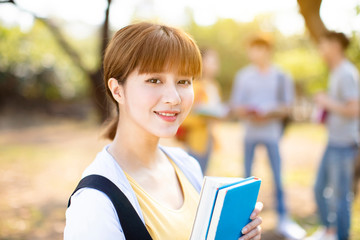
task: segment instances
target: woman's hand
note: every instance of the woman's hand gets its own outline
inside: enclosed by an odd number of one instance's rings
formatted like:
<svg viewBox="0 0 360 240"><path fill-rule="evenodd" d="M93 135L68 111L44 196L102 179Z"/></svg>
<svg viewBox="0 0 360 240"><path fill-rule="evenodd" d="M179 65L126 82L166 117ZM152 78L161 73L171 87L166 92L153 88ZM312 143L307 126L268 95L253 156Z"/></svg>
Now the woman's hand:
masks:
<svg viewBox="0 0 360 240"><path fill-rule="evenodd" d="M250 218L252 221L242 229L243 236L238 239L240 240L260 240L261 238L261 227L262 219L259 215L263 208L263 204L261 202L257 202L254 210L250 217Z"/></svg>

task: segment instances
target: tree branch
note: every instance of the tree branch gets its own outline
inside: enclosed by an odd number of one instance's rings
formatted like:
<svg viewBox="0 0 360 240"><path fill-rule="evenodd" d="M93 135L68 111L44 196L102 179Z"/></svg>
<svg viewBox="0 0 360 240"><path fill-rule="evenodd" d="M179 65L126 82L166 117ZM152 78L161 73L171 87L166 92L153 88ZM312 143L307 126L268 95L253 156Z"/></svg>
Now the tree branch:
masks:
<svg viewBox="0 0 360 240"><path fill-rule="evenodd" d="M320 39L323 34L328 31L322 20L320 16L320 8L322 1L323 0L297 0L298 4L300 8L300 12L304 18L306 26L312 38L318 43Z"/></svg>
<svg viewBox="0 0 360 240"><path fill-rule="evenodd" d="M0 5L2 3L10 3L15 4L13 0L7 0L3 1L4 0L0 1Z"/></svg>
<svg viewBox="0 0 360 240"><path fill-rule="evenodd" d="M52 34L54 38L62 48L70 57L74 64L82 70L85 74L89 74L89 71L82 62L80 57L78 53L75 50L66 40L64 36L61 32L58 26L54 24L48 19L40 17L33 12L30 11L22 8L13 0L8 0L4 1L0 1L0 3L10 3L14 4L17 8L24 12L28 13L41 22L45 25Z"/></svg>
<svg viewBox="0 0 360 240"><path fill-rule="evenodd" d="M111 2L113 0L107 0L108 3L105 14L105 19L102 28L102 35L101 37L102 41L100 51L101 58L101 62L103 62L103 58L105 50L107 46L109 39L109 17Z"/></svg>
<svg viewBox="0 0 360 240"><path fill-rule="evenodd" d="M55 39L62 48L70 57L74 64L81 69L84 73L88 74L89 70L86 68L81 59L79 55L75 50L67 41L57 25L53 24L50 20L43 18L35 17L39 20L45 25L52 34L53 35Z"/></svg>
<svg viewBox="0 0 360 240"><path fill-rule="evenodd" d="M111 3L112 0L107 0L108 4L105 13L105 18L101 29L100 36L101 41L99 49L99 53L101 61L98 68L90 75L91 84L92 84L93 93L95 97L94 102L100 114L100 121L103 122L108 118L109 118L111 114L111 109L110 111L111 106L108 101L106 94L104 94L104 88L103 77L102 66L104 55L105 50L107 46L109 39L109 15Z"/></svg>

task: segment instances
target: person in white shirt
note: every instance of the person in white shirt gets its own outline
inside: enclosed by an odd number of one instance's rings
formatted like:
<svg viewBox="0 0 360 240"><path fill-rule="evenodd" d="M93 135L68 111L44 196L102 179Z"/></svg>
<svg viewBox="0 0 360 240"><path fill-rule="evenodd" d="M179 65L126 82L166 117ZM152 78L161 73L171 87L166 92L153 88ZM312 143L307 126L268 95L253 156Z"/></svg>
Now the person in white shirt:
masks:
<svg viewBox="0 0 360 240"><path fill-rule="evenodd" d="M192 83L201 74L201 58L199 50L192 38L181 30L163 25L142 22L130 25L119 30L114 36L107 47L104 58L104 80L107 93L117 107L117 114L106 135L113 141L100 152L93 163L85 170L83 177L95 174L105 177L115 184L127 198L145 226L152 239L189 239L198 201L202 178L200 167L195 160L180 149L160 147L159 142L160 137L173 137L182 122L190 111L194 97ZM124 223L119 221L117 212L109 198L103 192L89 188L82 188L71 197L71 203L66 213L66 225L64 235L65 240L94 239L126 239L123 229ZM251 216L252 221L242 229L243 236L239 240L257 240L261 238L261 219L259 215L263 205L258 203Z"/></svg>
<svg viewBox="0 0 360 240"><path fill-rule="evenodd" d="M352 190L355 162L355 158L358 152L359 138L359 70L346 57L345 52L350 43L349 39L342 33L330 31L322 36L319 46L320 53L328 66L330 70L329 83L329 88L327 93L318 93L315 97L315 102L320 109L324 109L327 114L326 123L328 134L328 142L319 167L314 190L318 213L322 227L314 234L307 239L312 240L345 240L349 239L350 226L351 222L351 208L353 201L353 194Z"/></svg>

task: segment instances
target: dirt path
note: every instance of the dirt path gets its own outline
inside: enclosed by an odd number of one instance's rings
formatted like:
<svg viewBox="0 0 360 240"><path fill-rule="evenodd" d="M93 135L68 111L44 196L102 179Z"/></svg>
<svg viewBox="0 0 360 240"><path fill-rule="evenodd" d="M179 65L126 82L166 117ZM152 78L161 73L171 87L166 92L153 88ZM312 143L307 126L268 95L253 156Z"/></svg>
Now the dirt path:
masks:
<svg viewBox="0 0 360 240"><path fill-rule="evenodd" d="M100 139L101 132L95 124L62 120L51 120L46 123L19 129L0 128L0 239L8 240L23 239L39 240L52 239L62 239L67 199L78 181L84 168L93 160L96 154L108 142ZM325 140L325 133L323 128L306 125L299 125L289 130L280 147L284 157L284 181L286 188L287 202L292 216L306 228L312 232L316 222L314 215L315 208L312 197L312 185ZM236 124L221 124L216 127L217 146L212 157L207 174L211 175L242 176L242 158L241 135L242 129ZM276 216L272 207L272 178L264 149L260 148L256 153L255 171L254 175L260 176L263 180L260 198L265 204L265 209L263 213L264 223L264 234L263 239L282 239L272 231L276 223ZM356 213L354 217L352 230L353 240L360 240L360 202L358 197L356 204ZM162 143L173 145L173 141L166 140Z"/></svg>

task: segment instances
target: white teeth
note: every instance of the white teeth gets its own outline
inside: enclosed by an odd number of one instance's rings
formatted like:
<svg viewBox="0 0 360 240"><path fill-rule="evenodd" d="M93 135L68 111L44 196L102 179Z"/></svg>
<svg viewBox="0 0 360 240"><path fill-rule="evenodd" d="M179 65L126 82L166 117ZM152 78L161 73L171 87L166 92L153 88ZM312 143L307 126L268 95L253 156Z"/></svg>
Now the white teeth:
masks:
<svg viewBox="0 0 360 240"><path fill-rule="evenodd" d="M177 114L173 113L162 113L158 112L159 115L166 116L174 116Z"/></svg>

